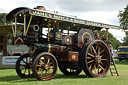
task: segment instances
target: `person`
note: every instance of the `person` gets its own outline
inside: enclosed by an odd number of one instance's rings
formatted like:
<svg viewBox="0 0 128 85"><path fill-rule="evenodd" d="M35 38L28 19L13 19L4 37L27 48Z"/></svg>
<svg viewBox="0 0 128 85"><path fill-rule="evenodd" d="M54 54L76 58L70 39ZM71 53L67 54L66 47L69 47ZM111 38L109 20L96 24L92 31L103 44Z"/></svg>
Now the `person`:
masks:
<svg viewBox="0 0 128 85"><path fill-rule="evenodd" d="M111 60L111 65L113 65L113 58L112 60L113 52L113 48L111 44L108 45L108 46L110 50Z"/></svg>
<svg viewBox="0 0 128 85"><path fill-rule="evenodd" d="M103 34L101 37L101 40L106 41L106 39Z"/></svg>
<svg viewBox="0 0 128 85"><path fill-rule="evenodd" d="M98 34L94 35L96 36L96 40L101 40Z"/></svg>
<svg viewBox="0 0 128 85"><path fill-rule="evenodd" d="M113 48L111 44L109 44L109 47L110 51L112 57L113 54Z"/></svg>
<svg viewBox="0 0 128 85"><path fill-rule="evenodd" d="M107 44L108 44L107 40L103 34L101 37L101 40Z"/></svg>

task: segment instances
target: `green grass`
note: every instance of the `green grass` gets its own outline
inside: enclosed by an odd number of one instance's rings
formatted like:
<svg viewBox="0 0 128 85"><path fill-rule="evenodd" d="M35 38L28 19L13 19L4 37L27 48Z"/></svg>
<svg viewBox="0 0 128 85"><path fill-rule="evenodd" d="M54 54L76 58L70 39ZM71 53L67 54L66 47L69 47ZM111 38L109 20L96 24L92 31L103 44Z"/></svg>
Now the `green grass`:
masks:
<svg viewBox="0 0 128 85"><path fill-rule="evenodd" d="M128 85L128 61L122 61L114 60L116 61L116 65L120 76L119 77L115 75L113 76L110 75L110 71L108 72L106 77L102 78L90 78L85 75L83 71L80 75L76 76L66 76L62 74L58 69L58 71L56 75L52 80L46 81L38 81L37 79L33 78L21 78L16 74L15 69L0 69L0 85Z"/></svg>

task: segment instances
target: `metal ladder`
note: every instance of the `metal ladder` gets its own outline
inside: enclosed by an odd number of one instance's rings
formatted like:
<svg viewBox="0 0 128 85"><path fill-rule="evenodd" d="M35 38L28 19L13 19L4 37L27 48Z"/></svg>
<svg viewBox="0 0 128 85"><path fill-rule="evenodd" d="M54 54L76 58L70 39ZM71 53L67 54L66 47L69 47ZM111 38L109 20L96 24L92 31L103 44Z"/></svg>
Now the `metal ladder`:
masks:
<svg viewBox="0 0 128 85"><path fill-rule="evenodd" d="M115 65L115 63L112 57L111 56L112 61L111 59L111 63L110 67L111 65L110 70L110 72L113 77L113 73L117 74L118 77L119 75L117 69ZM111 68L113 66L115 68Z"/></svg>

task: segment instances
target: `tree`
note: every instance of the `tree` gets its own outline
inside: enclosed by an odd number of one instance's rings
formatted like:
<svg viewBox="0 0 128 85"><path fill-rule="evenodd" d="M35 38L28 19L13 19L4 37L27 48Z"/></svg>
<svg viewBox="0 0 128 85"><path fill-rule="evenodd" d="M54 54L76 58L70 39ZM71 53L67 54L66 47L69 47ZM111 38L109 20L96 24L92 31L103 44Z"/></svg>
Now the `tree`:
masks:
<svg viewBox="0 0 128 85"><path fill-rule="evenodd" d="M127 36L123 37L122 41L123 41L122 45L124 46L128 46L128 31L125 31L125 35Z"/></svg>
<svg viewBox="0 0 128 85"><path fill-rule="evenodd" d="M124 10L122 11L123 10L119 11L119 15L118 15L120 23L121 28L125 31L125 35L127 35L121 40L123 41L122 45L128 45L128 30L127 32L128 28L128 4L125 9L124 7Z"/></svg>
<svg viewBox="0 0 128 85"><path fill-rule="evenodd" d="M0 13L0 26L7 25L11 23L7 21L6 22L6 17L7 13Z"/></svg>
<svg viewBox="0 0 128 85"><path fill-rule="evenodd" d="M128 4L125 9L124 7L124 11L120 10L122 11L119 11L119 15L118 15L121 28L124 30L127 30L128 28Z"/></svg>
<svg viewBox="0 0 128 85"><path fill-rule="evenodd" d="M115 38L112 34L108 32L108 44L111 44L115 50L116 49L121 45L121 42ZM106 37L106 32L107 31L103 30L100 32L100 36L103 35Z"/></svg>

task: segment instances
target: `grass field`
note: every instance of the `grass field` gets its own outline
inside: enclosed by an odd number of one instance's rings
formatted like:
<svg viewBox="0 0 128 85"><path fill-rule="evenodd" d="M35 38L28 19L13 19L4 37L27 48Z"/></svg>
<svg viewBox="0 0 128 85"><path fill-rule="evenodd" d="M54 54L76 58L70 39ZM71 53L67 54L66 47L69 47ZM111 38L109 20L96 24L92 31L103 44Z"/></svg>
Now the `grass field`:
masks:
<svg viewBox="0 0 128 85"><path fill-rule="evenodd" d="M118 71L120 76L119 77L115 75L113 76L110 75L110 71L108 72L106 77L102 78L90 78L85 75L83 71L80 75L76 76L66 76L62 74L58 69L58 71L56 75L52 80L46 81L38 81L37 79L33 78L27 78L25 79L21 78L16 74L15 69L0 69L0 85L128 85L128 61L121 61L115 60Z"/></svg>

